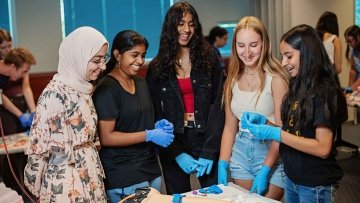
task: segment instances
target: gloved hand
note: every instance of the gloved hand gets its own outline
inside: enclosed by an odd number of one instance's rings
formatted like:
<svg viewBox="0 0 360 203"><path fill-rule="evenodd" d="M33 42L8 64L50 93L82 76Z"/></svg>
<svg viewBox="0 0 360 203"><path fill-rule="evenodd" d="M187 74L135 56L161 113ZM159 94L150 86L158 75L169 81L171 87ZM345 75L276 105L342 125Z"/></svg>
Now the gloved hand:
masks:
<svg viewBox="0 0 360 203"><path fill-rule="evenodd" d="M183 171L188 174L192 173L198 166L204 166L202 167L206 166L193 158L193 157L186 153L182 153L175 158L175 159L178 164Z"/></svg>
<svg viewBox="0 0 360 203"><path fill-rule="evenodd" d="M154 143L163 147L167 147L168 146L173 142L174 136L175 135L164 132L162 129L154 129L152 130L146 130L146 142L148 142L150 141Z"/></svg>
<svg viewBox="0 0 360 203"><path fill-rule="evenodd" d="M228 174L227 170L229 166L229 163L228 162L223 160L219 160L218 165L218 184L224 184L222 185L227 186L228 184L228 180L227 176Z"/></svg>
<svg viewBox="0 0 360 203"><path fill-rule="evenodd" d="M205 165L204 167L202 166L197 167L196 169L197 173L196 171L196 177L199 177L204 175L204 174L206 170L206 174L209 175L211 171L213 164L213 160L211 160L203 158L199 158L198 161L204 165Z"/></svg>
<svg viewBox="0 0 360 203"><path fill-rule="evenodd" d="M30 115L29 121L30 123L30 127L32 125L33 117L34 119L35 112L31 112Z"/></svg>
<svg viewBox="0 0 360 203"><path fill-rule="evenodd" d="M258 139L265 140L274 140L280 142L281 142L281 128L279 127L275 127L270 125L262 124L259 125L247 123L248 128L247 128L251 133L252 135Z"/></svg>
<svg viewBox="0 0 360 203"><path fill-rule="evenodd" d="M266 117L260 114L252 112L244 112L241 118L241 122L242 126L240 126L244 129L247 129L248 127L248 123L253 124L265 124L266 122Z"/></svg>
<svg viewBox="0 0 360 203"><path fill-rule="evenodd" d="M268 176L270 172L271 169L268 166L264 165L263 165L259 172L256 176L254 180L251 188L250 191L252 193L256 191L257 194L262 195L267 191L268 185Z"/></svg>
<svg viewBox="0 0 360 203"><path fill-rule="evenodd" d="M174 127L172 123L165 119L164 119L157 121L155 124L155 129L161 129L165 132L171 134L173 134Z"/></svg>
<svg viewBox="0 0 360 203"><path fill-rule="evenodd" d="M30 122L30 115L29 113L25 113L19 116L19 120L23 128L25 128L30 127L32 120L32 118Z"/></svg>

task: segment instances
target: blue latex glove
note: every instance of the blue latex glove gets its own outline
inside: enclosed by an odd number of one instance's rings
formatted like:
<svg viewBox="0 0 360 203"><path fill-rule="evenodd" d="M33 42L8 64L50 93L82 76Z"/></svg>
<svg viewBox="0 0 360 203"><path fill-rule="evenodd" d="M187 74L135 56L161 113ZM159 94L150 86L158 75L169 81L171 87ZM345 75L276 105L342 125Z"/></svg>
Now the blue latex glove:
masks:
<svg viewBox="0 0 360 203"><path fill-rule="evenodd" d="M252 135L258 139L265 140L274 140L280 142L281 142L281 128L279 127L275 127L270 125L262 124L259 125L247 123L248 128L247 128L251 133Z"/></svg>
<svg viewBox="0 0 360 203"><path fill-rule="evenodd" d="M244 112L241 118L241 120L242 128L247 129L247 123L256 124L266 124L266 117L260 114L252 112Z"/></svg>
<svg viewBox="0 0 360 203"><path fill-rule="evenodd" d="M216 185L213 185L207 188L205 188L199 189L199 192L205 194L219 194L223 193L223 190Z"/></svg>
<svg viewBox="0 0 360 203"><path fill-rule="evenodd" d="M205 165L204 167L202 166L197 167L196 169L197 173L196 171L196 177L199 177L204 175L204 174L206 170L206 174L209 175L211 171L213 165L213 161L208 159L203 158L199 158L198 161L204 165Z"/></svg>
<svg viewBox="0 0 360 203"><path fill-rule="evenodd" d="M34 119L35 112L31 112L30 115L29 119L30 127L32 125L33 117Z"/></svg>
<svg viewBox="0 0 360 203"><path fill-rule="evenodd" d="M175 158L175 159L178 164L183 171L188 174L192 173L198 166L206 166L201 163L193 158L193 157L186 153L182 153Z"/></svg>
<svg viewBox="0 0 360 203"><path fill-rule="evenodd" d="M175 135L164 132L162 129L154 129L152 130L146 130L146 142L148 142L150 141L154 143L163 147L167 147L168 146L173 142L174 136Z"/></svg>
<svg viewBox="0 0 360 203"><path fill-rule="evenodd" d="M19 116L19 120L23 128L26 128L30 126L32 121L32 118L30 122L30 115L29 113L25 113Z"/></svg>
<svg viewBox="0 0 360 203"><path fill-rule="evenodd" d="M262 195L267 191L268 185L268 177L271 169L268 166L264 165L263 165L259 172L256 176L254 180L251 188L250 191L252 193L256 191L257 194Z"/></svg>
<svg viewBox="0 0 360 203"><path fill-rule="evenodd" d="M164 119L157 121L155 124L155 128L157 129L161 129L167 133L172 134L173 134L174 127L172 123L165 119Z"/></svg>
<svg viewBox="0 0 360 203"><path fill-rule="evenodd" d="M219 160L218 165L218 184L224 184L222 185L227 186L228 184L228 176L227 178L228 173L227 170L229 166L229 163L228 162L223 160Z"/></svg>

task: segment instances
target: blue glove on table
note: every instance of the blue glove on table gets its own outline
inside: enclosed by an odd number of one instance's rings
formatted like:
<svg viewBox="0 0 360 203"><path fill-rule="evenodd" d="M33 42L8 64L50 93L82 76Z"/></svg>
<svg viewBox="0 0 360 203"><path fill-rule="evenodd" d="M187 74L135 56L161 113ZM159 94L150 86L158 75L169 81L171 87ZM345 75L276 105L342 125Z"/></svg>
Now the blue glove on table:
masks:
<svg viewBox="0 0 360 203"><path fill-rule="evenodd" d="M229 166L229 163L223 160L219 160L218 165L218 184L224 184L222 185L227 186L228 184L228 176L227 178L228 173L227 170Z"/></svg>
<svg viewBox="0 0 360 203"><path fill-rule="evenodd" d="M30 126L32 122L32 118L29 117L31 117L29 113L25 113L19 116L19 120L23 128L25 128L30 127Z"/></svg>
<svg viewBox="0 0 360 203"><path fill-rule="evenodd" d="M197 167L196 169L197 173L196 171L196 177L199 177L204 175L204 174L206 170L206 174L209 175L211 171L213 165L213 161L208 159L203 158L199 158L198 161L204 165L205 165L204 167L202 166Z"/></svg>
<svg viewBox="0 0 360 203"><path fill-rule="evenodd" d="M146 142L148 142L150 141L154 143L163 147L167 147L168 146L173 142L174 136L175 135L164 132L162 129L154 129L152 130L146 130Z"/></svg>
<svg viewBox="0 0 360 203"><path fill-rule="evenodd" d="M251 133L252 135L258 139L265 140L274 140L280 142L281 142L281 128L279 127L275 127L270 125L262 124L259 125L247 123L248 128L247 128Z"/></svg>
<svg viewBox="0 0 360 203"><path fill-rule="evenodd" d="M161 129L165 132L171 134L173 134L174 127L172 123L165 119L164 119L157 121L155 124L155 129Z"/></svg>
<svg viewBox="0 0 360 203"><path fill-rule="evenodd" d="M264 165L263 165L259 172L256 176L254 180L251 188L250 191L252 193L256 191L257 194L262 195L267 191L268 185L268 177L271 169L268 166Z"/></svg>
<svg viewBox="0 0 360 203"><path fill-rule="evenodd" d="M205 194L219 194L223 193L223 190L219 187L217 185L213 185L207 188L203 188L199 189L199 192Z"/></svg>
<svg viewBox="0 0 360 203"><path fill-rule="evenodd" d="M248 123L253 124L265 124L266 122L266 117L260 114L252 112L244 112L241 118L241 122L242 126L240 126L244 129L247 129L248 127Z"/></svg>
<svg viewBox="0 0 360 203"><path fill-rule="evenodd" d="M183 171L188 174L192 173L198 166L206 166L201 163L193 158L193 157L186 153L182 153L175 158L175 159L178 164Z"/></svg>

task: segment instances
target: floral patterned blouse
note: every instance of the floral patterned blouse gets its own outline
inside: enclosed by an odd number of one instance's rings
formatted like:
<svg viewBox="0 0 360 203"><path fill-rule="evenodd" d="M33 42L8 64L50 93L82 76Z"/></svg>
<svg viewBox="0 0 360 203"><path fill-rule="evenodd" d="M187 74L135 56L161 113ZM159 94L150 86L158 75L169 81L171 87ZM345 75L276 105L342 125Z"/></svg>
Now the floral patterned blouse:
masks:
<svg viewBox="0 0 360 203"><path fill-rule="evenodd" d="M26 151L28 158L24 173L24 180L25 184L30 191L43 202L106 202L106 198L103 181L104 175L103 169L95 147L93 141L96 134L97 115L90 95L79 92L57 80L52 80L44 90L39 99L33 123L31 128L29 140L29 145Z"/></svg>

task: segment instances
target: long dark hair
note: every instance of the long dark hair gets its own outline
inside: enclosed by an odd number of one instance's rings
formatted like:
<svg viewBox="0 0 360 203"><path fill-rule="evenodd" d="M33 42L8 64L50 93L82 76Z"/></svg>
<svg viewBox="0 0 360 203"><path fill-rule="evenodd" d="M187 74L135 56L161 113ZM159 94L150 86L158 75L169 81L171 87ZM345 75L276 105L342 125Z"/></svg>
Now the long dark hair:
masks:
<svg viewBox="0 0 360 203"><path fill-rule="evenodd" d="M196 11L189 3L185 2L178 2L169 8L166 14L163 24L161 33L159 50L157 55L154 59L149 65L149 68L151 68L156 78L166 78L171 74L176 73L176 62L178 51L180 50L180 46L178 42L179 34L177 27L180 22L185 14L188 13L192 15L194 26L194 32L188 45L190 49L190 58L192 66L192 69L200 69L204 67L209 68L209 67L205 51L206 51L205 45L209 46L208 43L204 43L204 37L202 33L202 28Z"/></svg>
<svg viewBox="0 0 360 203"><path fill-rule="evenodd" d="M220 37L220 38L226 35L227 33L228 35L228 31L225 29L219 26L216 26L214 27L210 30L209 35L204 38L212 45L213 45L216 40L216 37Z"/></svg>
<svg viewBox="0 0 360 203"><path fill-rule="evenodd" d="M114 54L114 50L118 50L121 54L133 48L138 45L145 45L146 49L147 49L149 45L148 42L145 37L136 32L132 30L123 30L118 33L113 40L111 51L111 56L109 61L106 65L106 69L102 74L102 75L106 75L112 71L116 65L117 62Z"/></svg>
<svg viewBox="0 0 360 203"><path fill-rule="evenodd" d="M339 36L339 30L337 17L335 13L328 11L327 11L323 13L319 19L316 26L316 30L321 40L323 40L323 34L327 32L337 36Z"/></svg>
<svg viewBox="0 0 360 203"><path fill-rule="evenodd" d="M360 27L356 25L353 25L349 27L345 30L344 35L345 39L347 36L351 36L355 42L360 43L358 42L358 38L360 35ZM349 44L347 42L347 47L346 49L345 56L347 60L350 60L351 57L349 56L350 48Z"/></svg>
<svg viewBox="0 0 360 203"><path fill-rule="evenodd" d="M299 74L295 77L290 79L289 91L285 97L281 109L282 123L289 123L293 105L297 102L298 106L295 111L295 129L301 129L301 127L308 127L313 121L315 113L314 110L314 102L320 102L325 108L325 116L328 117L331 115L337 115L340 120L332 126L337 127L338 123L343 121L344 113L347 119L346 103L339 84L336 79L336 74L333 69L330 61L321 40L314 29L311 26L303 24L304 25L298 25L287 32L282 36L281 41L286 43L296 50L300 51ZM339 102L343 105L338 106Z"/></svg>

